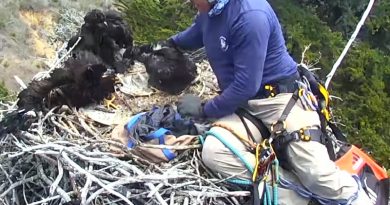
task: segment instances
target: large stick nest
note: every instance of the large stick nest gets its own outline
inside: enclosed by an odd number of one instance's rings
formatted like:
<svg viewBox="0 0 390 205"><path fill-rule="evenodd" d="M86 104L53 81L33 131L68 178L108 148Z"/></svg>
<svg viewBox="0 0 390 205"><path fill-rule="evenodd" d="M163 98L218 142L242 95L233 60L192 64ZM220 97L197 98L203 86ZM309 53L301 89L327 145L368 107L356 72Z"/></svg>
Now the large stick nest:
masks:
<svg viewBox="0 0 390 205"><path fill-rule="evenodd" d="M147 75L142 64L136 63L131 72L125 75L117 75L122 82L115 93L116 98L115 102L121 106L117 109L108 109L99 104L77 110L66 106L48 111L41 111L32 115L33 123L27 131L20 131L0 136L0 204L143 204L242 204L250 193L228 184L226 180L212 174L202 163L200 153L200 145L173 148L181 151L177 157L168 163L154 164L133 154L131 150L111 138L111 132L116 125L126 120L132 115L151 108L156 105L174 104L179 96L173 96L147 86ZM216 81L207 62L197 63L199 76L183 93L190 93L198 95L205 99L216 95ZM2 106L1 117L9 111L16 109L13 102L3 102ZM146 144L138 146L154 147Z"/></svg>

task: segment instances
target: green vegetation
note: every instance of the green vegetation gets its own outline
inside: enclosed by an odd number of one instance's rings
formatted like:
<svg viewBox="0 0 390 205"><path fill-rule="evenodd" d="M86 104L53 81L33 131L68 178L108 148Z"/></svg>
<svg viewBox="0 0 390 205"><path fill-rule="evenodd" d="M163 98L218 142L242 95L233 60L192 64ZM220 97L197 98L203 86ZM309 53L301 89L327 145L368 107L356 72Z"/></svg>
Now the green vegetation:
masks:
<svg viewBox="0 0 390 205"><path fill-rule="evenodd" d="M390 114L388 110L390 103L389 89L390 71L390 56L386 56L383 50L371 44L371 37L367 37L366 41L359 39L349 51L344 59L331 83L330 88L331 94L341 97L342 101L333 100L333 105L335 114L345 126L342 128L352 142L372 152L376 159L382 163L385 167L390 167L390 161L389 157L390 149ZM320 15L313 15L312 8L302 8L302 5L294 1L289 1L273 0L272 4L276 10L284 27L286 34L286 38L289 50L296 59L300 59L305 46L311 44L310 50L305 54L310 63L320 58L316 67L324 68L318 74L325 80L326 75L331 70L332 66L339 56L347 41L347 33L341 31L337 31L336 27L329 27L328 23L319 18Z"/></svg>
<svg viewBox="0 0 390 205"><path fill-rule="evenodd" d="M0 100L8 96L9 94L9 93L4 84L4 82L0 82Z"/></svg>
<svg viewBox="0 0 390 205"><path fill-rule="evenodd" d="M351 141L372 152L376 159L383 165L388 168L390 167L390 112L388 112L390 103L390 57L385 54L390 52L390 0L384 0L376 3L364 28L344 59L332 81L330 87L331 94L342 98L342 100L332 100L334 112L338 119L344 126L340 125ZM317 72L323 80L339 56L365 9L368 1L358 0L337 0L333 1L315 0L271 0L270 2L275 9L283 26L289 51L299 62L304 48L310 44L310 49L306 52L305 59L309 62L318 62L315 66L323 69ZM166 38L190 25L194 12L188 5L177 3L181 0L119 0L118 7L127 15L127 19L133 28L137 42L144 43Z"/></svg>
<svg viewBox="0 0 390 205"><path fill-rule="evenodd" d="M181 0L118 0L120 1L116 4L121 11L126 14L126 19L130 24L135 35L135 39L136 43L144 43L167 38L172 35L184 29L189 25L190 25L197 11Z"/></svg>

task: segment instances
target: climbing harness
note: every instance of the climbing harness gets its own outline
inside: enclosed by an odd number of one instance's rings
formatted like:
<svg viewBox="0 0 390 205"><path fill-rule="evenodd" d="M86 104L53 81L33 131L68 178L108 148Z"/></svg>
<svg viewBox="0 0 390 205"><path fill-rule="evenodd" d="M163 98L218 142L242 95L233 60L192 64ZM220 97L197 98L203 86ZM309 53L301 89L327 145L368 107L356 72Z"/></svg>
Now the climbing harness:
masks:
<svg viewBox="0 0 390 205"><path fill-rule="evenodd" d="M250 140L246 139L247 138L238 133L234 130L232 129L228 126L217 122L212 124L212 127L220 127L225 129L232 133L234 135L241 141L246 145L246 147L250 149L250 150L254 150L256 146L255 142L254 144L254 139Z"/></svg>
<svg viewBox="0 0 390 205"><path fill-rule="evenodd" d="M230 179L229 182L241 185L252 185L254 193L254 204L261 204L261 195L263 196L263 205L277 205L277 201L278 195L277 186L279 182L279 174L278 167L279 163L275 156L271 146L265 141L261 144L255 144L256 160L256 164L253 168L250 162L246 161L242 153L236 149L234 145L230 143L222 136L220 134L213 131L206 131L203 136L207 136L209 135L213 136L223 143L232 153L240 159L253 176L251 181L244 180ZM272 188L267 184L268 176L272 176L271 177ZM236 137L240 139L241 138L236 135L232 132ZM272 190L272 200L271 197L271 188ZM262 194L264 190L264 194Z"/></svg>

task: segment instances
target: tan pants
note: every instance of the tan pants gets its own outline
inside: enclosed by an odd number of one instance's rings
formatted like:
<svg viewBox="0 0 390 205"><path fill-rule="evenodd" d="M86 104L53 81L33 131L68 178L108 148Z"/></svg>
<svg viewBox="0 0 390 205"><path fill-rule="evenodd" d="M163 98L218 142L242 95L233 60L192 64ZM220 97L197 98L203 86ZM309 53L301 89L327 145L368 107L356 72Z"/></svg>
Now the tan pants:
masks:
<svg viewBox="0 0 390 205"><path fill-rule="evenodd" d="M299 141L288 144L287 153L293 170L282 170L280 175L290 181L301 184L313 193L325 198L334 199L347 199L358 190L358 186L355 180L346 172L338 169L334 162L329 159L326 147L320 143L312 141L308 142ZM251 175L246 169L242 162L223 144L217 139L211 135L206 137L202 152L203 160L206 166L223 176L227 176L235 175L241 179L250 179ZM258 100L252 100L248 102L248 108L255 116L263 121L269 129L270 124L278 120L284 109L292 94L287 94L283 93L276 96L277 97ZM320 124L319 118L316 112L304 110L299 99L286 119L287 131L294 131L307 126L314 126ZM214 127L210 129L218 133L235 146L250 163L254 166L255 162L255 157L251 152L247 151L243 143L239 140L231 133L223 128ZM292 191L279 189L280 200L280 204L308 204L307 200L299 196ZM245 128L237 116L233 114L220 119L220 121L227 122L235 129L245 134ZM367 196L363 192L353 204L370 204ZM247 121L254 134L255 139L261 141L261 136L252 123Z"/></svg>

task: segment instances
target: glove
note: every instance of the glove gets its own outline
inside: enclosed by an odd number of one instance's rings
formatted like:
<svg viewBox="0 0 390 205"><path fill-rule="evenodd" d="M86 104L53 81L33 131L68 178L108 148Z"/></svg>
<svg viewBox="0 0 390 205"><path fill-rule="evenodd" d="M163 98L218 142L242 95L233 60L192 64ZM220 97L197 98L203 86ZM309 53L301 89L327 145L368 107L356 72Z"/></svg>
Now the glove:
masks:
<svg viewBox="0 0 390 205"><path fill-rule="evenodd" d="M183 117L187 116L197 118L204 118L205 116L203 109L203 105L200 98L197 96L187 94L189 95L185 95L178 100L177 109L178 113L182 115Z"/></svg>
<svg viewBox="0 0 390 205"><path fill-rule="evenodd" d="M158 50L165 47L178 49L177 48L174 42L171 38L168 38L170 39L153 42L149 44L139 45L141 46L135 46L132 50L132 51L136 57L137 56L143 53L151 53L156 50Z"/></svg>

